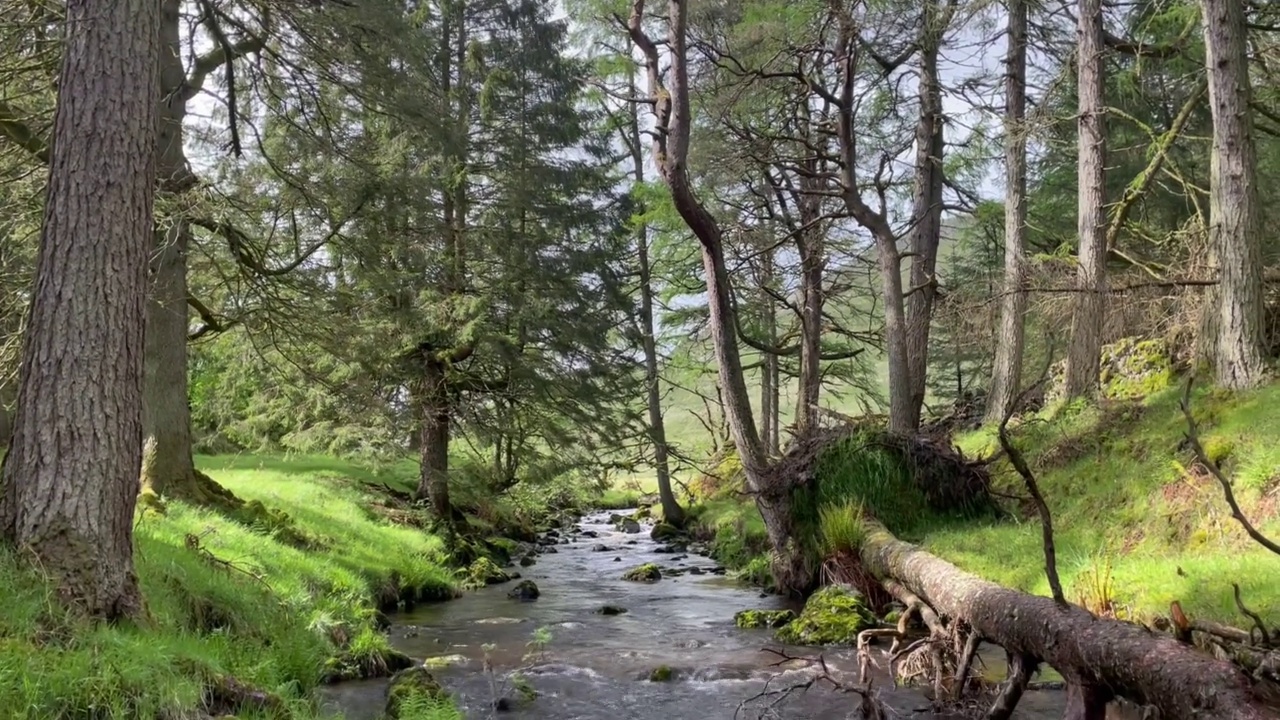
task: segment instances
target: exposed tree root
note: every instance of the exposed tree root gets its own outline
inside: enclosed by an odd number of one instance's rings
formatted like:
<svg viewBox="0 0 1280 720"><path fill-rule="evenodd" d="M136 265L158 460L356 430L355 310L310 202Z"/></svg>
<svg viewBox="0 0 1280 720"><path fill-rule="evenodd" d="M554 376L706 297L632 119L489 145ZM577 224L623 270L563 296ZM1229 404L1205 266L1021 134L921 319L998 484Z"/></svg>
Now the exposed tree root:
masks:
<svg viewBox="0 0 1280 720"><path fill-rule="evenodd" d="M822 655L812 658L793 656L781 650L765 649L781 658L774 665L779 666L798 660L807 661L817 666L818 672L806 680L784 686L772 687L775 678L771 678L760 692L742 701L735 711L734 720L743 717L761 720L782 718L781 707L794 695L803 693L816 685L824 685L838 692L854 694L860 697L857 717L863 720L885 720L888 716L885 705L876 697L868 680L861 680L856 685L845 682L833 675Z"/></svg>
<svg viewBox="0 0 1280 720"><path fill-rule="evenodd" d="M1027 655L1010 653L1008 657L1008 675L992 705L985 716L985 720L1008 720L1012 715L1038 665L1035 659Z"/></svg>

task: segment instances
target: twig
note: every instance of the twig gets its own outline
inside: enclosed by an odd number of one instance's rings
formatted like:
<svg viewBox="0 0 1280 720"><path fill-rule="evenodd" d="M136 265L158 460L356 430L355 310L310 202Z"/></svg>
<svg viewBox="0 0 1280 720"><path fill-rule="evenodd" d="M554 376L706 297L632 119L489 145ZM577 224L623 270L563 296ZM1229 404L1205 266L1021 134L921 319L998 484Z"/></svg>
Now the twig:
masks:
<svg viewBox="0 0 1280 720"><path fill-rule="evenodd" d="M1028 685L1030 678L1039 662L1025 655L1011 653L1008 657L1008 673L1006 681L985 717L985 720L1007 720L1011 717L1017 705Z"/></svg>
<svg viewBox="0 0 1280 720"><path fill-rule="evenodd" d="M1239 584L1232 582L1235 603L1240 612L1250 618L1254 623L1261 637L1262 645L1270 647L1271 643L1271 639L1265 625L1260 616L1245 606L1242 599ZM1252 629L1249 633L1250 641L1253 639Z"/></svg>
<svg viewBox="0 0 1280 720"><path fill-rule="evenodd" d="M1216 462L1208 457L1199 440L1195 421L1190 408L1190 396L1195 377L1193 372L1187 380L1181 402L1181 408L1187 423L1186 438L1200 464L1210 472L1222 487L1225 498L1232 512L1232 516L1239 522L1252 539L1273 553L1280 555L1280 546L1257 530L1243 513L1234 495L1232 484L1225 476Z"/></svg>

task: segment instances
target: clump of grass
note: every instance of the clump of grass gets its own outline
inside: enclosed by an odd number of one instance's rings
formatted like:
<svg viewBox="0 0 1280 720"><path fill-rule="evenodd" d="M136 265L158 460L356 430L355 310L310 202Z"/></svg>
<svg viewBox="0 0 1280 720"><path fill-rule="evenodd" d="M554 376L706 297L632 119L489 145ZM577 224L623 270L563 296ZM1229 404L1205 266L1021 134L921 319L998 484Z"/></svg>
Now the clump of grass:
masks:
<svg viewBox="0 0 1280 720"><path fill-rule="evenodd" d="M857 552L865 539L866 531L863 522L864 507L862 502L854 499L849 499L841 503L823 506L819 510L819 535L821 539L823 552L827 556Z"/></svg>

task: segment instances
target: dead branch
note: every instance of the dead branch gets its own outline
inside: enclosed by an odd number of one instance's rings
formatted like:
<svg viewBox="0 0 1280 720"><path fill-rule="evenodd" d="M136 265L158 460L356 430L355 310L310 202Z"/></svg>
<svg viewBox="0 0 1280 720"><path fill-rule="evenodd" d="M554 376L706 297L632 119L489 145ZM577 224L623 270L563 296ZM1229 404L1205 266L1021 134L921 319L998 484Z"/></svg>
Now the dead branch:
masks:
<svg viewBox="0 0 1280 720"><path fill-rule="evenodd" d="M1031 677L1038 665L1037 661L1029 655L1008 653L1008 671L1006 680L988 712L985 716L985 720L1008 720L1012 715L1023 694L1027 688Z"/></svg>
<svg viewBox="0 0 1280 720"><path fill-rule="evenodd" d="M1181 401L1181 408L1187 423L1186 438L1199 463L1209 471L1221 486L1227 503L1232 511L1232 515L1241 525L1249 536L1256 542L1275 554L1280 555L1280 545L1271 540L1257 530L1242 511L1235 497L1231 481L1224 474L1216 462L1207 456L1199 440L1196 424L1190 406L1190 396L1195 377L1194 372L1188 376Z"/></svg>
<svg viewBox="0 0 1280 720"><path fill-rule="evenodd" d="M860 697L859 716L864 720L887 720L886 706L872 692L869 681L858 686L845 683L834 677L822 654L815 658L794 656L781 649L765 648L761 651L776 655L780 658L775 667L798 659L818 666L818 672L806 680L797 682L782 688L771 688L772 677L761 691L739 703L734 715L735 720L753 703L763 703L764 707L757 710L756 718L779 718L776 708L797 693L802 693L817 685L824 684L837 692L855 694Z"/></svg>

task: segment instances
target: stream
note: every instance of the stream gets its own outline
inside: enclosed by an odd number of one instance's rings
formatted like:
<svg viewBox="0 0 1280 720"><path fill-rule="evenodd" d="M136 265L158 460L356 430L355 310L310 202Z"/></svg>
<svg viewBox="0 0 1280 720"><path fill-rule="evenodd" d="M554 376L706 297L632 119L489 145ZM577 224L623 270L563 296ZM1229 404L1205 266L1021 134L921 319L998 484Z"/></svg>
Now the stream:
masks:
<svg viewBox="0 0 1280 720"><path fill-rule="evenodd" d="M734 627L733 614L744 609L798 608L777 596L763 594L715 573L716 563L702 556L656 552L663 546L649 538L647 525L636 535L616 531L607 512L585 517L532 566L514 568L539 586L541 597L526 603L506 597L515 582L487 587L456 601L425 605L392 618L391 644L414 658L451 657L452 664L431 671L458 701L470 720L497 717L525 720L732 720L741 703L766 689L784 689L814 676L816 668L810 660L785 661L762 648L779 648L770 630L744 630ZM805 692L792 693L765 712L776 697L763 698L742 707L736 718L857 718L858 697L817 685ZM383 712L387 680L348 682L325 689L322 702L334 715L353 720L378 720ZM925 696L915 689L895 689L882 669L873 686L894 717L931 718L963 717L932 712ZM496 692L483 668L487 645L500 696L519 697L505 676L518 669L539 696L498 715L492 709ZM1015 717L1035 720L1061 717L1065 699L1060 692L1026 693ZM832 674L853 685L857 678L857 661L853 649L825 648L824 656ZM621 581L623 571L647 562L687 571L651 584ZM526 657L535 629L546 628L552 637L535 657ZM660 665L672 668L671 682L650 682L650 673ZM607 616L596 612L605 604L627 609L623 615ZM816 649L788 648L789 655L816 657Z"/></svg>

